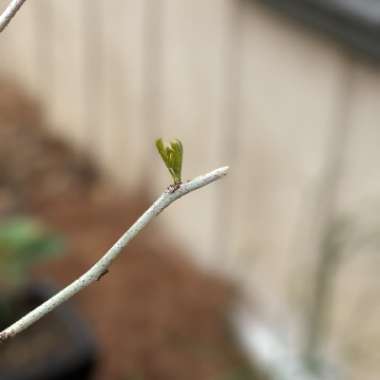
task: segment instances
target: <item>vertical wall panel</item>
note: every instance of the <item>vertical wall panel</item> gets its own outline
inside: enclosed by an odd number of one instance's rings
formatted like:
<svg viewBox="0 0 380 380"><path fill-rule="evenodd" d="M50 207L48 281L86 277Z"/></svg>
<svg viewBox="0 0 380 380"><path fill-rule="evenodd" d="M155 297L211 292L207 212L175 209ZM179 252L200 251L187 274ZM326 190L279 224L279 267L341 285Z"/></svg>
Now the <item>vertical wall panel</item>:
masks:
<svg viewBox="0 0 380 380"><path fill-rule="evenodd" d="M335 111L341 92L343 60L335 45L309 35L304 36L304 30L258 6L251 7L247 3L244 18L242 88L242 106L240 143L238 151L238 163L234 180L235 190L233 207L236 211L231 250L240 274L250 290L257 288L265 291L267 299L275 298L278 304L287 304L289 285L298 288L300 277L304 282L307 270L305 257L312 255L311 241L294 244L314 225L306 219L315 198L314 189L320 178L324 160L323 151L331 130L335 127ZM291 283L295 276L297 283Z"/></svg>
<svg viewBox="0 0 380 380"><path fill-rule="evenodd" d="M58 132L74 143L86 149L87 147L87 139L85 131L86 121L84 103L84 82L83 78L84 66L84 46L82 12L82 1L66 0L55 0L54 4L50 4L51 10L51 16L54 21L54 27L49 38L54 41L51 58L53 67L51 70L54 74L53 85L54 93L44 104L51 122Z"/></svg>
<svg viewBox="0 0 380 380"><path fill-rule="evenodd" d="M376 301L380 296L380 285L378 273L379 263L379 247L380 221L379 217L380 203L380 178L379 169L380 153L379 149L380 135L380 82L379 69L369 66L367 62L357 61L354 74L355 88L350 113L351 132L348 145L338 207L339 214L344 217L350 228L347 238L349 243L354 243L349 255L344 256L338 271L331 304L332 308L329 319L333 345L337 347L354 369L353 378L377 379L380 370L378 351L380 340L380 330L378 322L380 315L380 309Z"/></svg>
<svg viewBox="0 0 380 380"><path fill-rule="evenodd" d="M223 66L223 82L221 90L222 98L220 125L218 129L219 137L218 143L220 154L225 164L230 166L230 172L218 189L216 211L214 216L213 245L215 252L214 263L226 274L230 276L234 275L234 257L236 252L232 251L231 243L233 236L233 230L236 223L236 211L234 205L236 190L235 180L238 173L237 168L240 165L238 155L242 123L241 115L242 85L244 79L241 73L242 69L243 27L243 22L245 9L240 2L229 1L225 23L225 27L222 58Z"/></svg>
<svg viewBox="0 0 380 380"><path fill-rule="evenodd" d="M378 162L380 157L379 147L380 137L380 74L379 69L370 66L364 61L357 61L354 74L355 88L352 104L350 108L350 120L352 132L349 140L344 180L342 187L341 201L340 208L346 209L364 202L378 199L380 205L380 179Z"/></svg>
<svg viewBox="0 0 380 380"><path fill-rule="evenodd" d="M2 76L15 81L28 89L31 94L34 94L38 84L35 80L35 37L33 25L34 12L32 8L33 4L30 2L26 2L5 30L1 33L0 46L0 65L2 72ZM9 2L2 0L0 4L2 10Z"/></svg>
<svg viewBox="0 0 380 380"><path fill-rule="evenodd" d="M220 154L222 103L224 45L228 12L228 1L203 1L181 2L169 0L163 2L164 15L163 46L164 63L163 68L161 124L160 131L164 138L178 137L184 142L185 150L183 174L185 180L226 163ZM212 243L213 223L217 205L216 199L221 185L219 184L191 195L188 199L175 205L164 218L176 236L187 244L200 259L203 263L210 262L217 254ZM168 174L161 163L157 163L158 169L155 183L162 186L168 183Z"/></svg>
<svg viewBox="0 0 380 380"><path fill-rule="evenodd" d="M55 70L56 62L54 58L55 53L56 37L55 29L56 25L54 6L50 0L40 0L31 6L32 21L33 49L32 59L34 60L34 80L38 94L39 101L45 106L45 111L50 112L50 105L56 101L57 92L55 86ZM48 126L54 128L53 122Z"/></svg>
<svg viewBox="0 0 380 380"><path fill-rule="evenodd" d="M83 62L82 83L84 94L84 111L85 115L84 126L84 141L87 149L93 158L101 162L103 157L103 133L108 127L102 124L105 112L105 69L104 64L106 52L105 48L108 41L105 41L105 9L103 8L104 2L101 0L82 0L80 3L81 21L83 28L82 38L84 43L83 48Z"/></svg>

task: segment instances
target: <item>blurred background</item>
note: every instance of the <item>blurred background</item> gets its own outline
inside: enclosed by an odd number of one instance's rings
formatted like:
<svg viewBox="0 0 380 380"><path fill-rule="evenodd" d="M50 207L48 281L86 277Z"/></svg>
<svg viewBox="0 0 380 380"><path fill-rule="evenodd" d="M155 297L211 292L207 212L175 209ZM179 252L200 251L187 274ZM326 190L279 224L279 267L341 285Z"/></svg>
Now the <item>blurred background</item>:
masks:
<svg viewBox="0 0 380 380"><path fill-rule="evenodd" d="M331 374L319 378L334 379L336 367L347 378L370 380L380 377L380 303L379 258L380 154L380 75L378 70L380 21L380 4L361 0L340 1L156 0L43 0L27 1L0 38L0 219L20 214L35 218L64 237L66 256L39 267L34 278L53 278L60 288L92 264L169 183L170 178L153 145L155 138L178 138L184 143L184 180L224 165L230 165L229 177L176 203L146 230L98 285L78 296L77 308L95 336L99 359L95 379L230 379L281 378L269 369L292 361L312 372L314 367L334 367ZM310 379L299 371L288 378ZM234 325L232 337L225 330L225 323ZM8 3L0 0L1 10Z"/></svg>

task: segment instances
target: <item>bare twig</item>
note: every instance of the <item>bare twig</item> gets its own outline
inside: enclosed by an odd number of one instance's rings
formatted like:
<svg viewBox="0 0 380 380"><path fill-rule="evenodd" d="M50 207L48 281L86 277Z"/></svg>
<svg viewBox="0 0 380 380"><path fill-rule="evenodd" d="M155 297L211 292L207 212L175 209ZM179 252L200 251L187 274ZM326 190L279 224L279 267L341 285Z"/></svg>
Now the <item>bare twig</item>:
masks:
<svg viewBox="0 0 380 380"><path fill-rule="evenodd" d="M7 7L0 16L0 32L2 32L9 23L26 0L12 0Z"/></svg>
<svg viewBox="0 0 380 380"><path fill-rule="evenodd" d="M222 167L178 186L175 190L169 189L164 192L152 205L120 238L104 255L99 261L80 277L51 298L0 333L0 343L14 336L24 330L61 304L92 283L100 279L107 272L110 265L119 255L127 244L156 216L173 202L185 195L191 192L209 184L221 178L226 175L228 171L228 167Z"/></svg>

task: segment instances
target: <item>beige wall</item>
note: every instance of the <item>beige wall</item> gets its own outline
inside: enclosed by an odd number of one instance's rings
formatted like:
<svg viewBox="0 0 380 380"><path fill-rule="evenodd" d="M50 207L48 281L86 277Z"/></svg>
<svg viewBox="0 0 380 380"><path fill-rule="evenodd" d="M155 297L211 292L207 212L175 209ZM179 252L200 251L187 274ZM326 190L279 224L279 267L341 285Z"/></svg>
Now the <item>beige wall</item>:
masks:
<svg viewBox="0 0 380 380"><path fill-rule="evenodd" d="M379 159L380 77L378 70L358 58L352 58L331 41L313 34L253 2L233 0L143 0L40 0L28 2L2 36L0 42L0 74L15 79L43 102L54 129L88 151L128 189L135 190L147 179L153 196L167 184L168 176L151 145L157 136L182 138L185 146L184 176L191 177L219 165L230 164L231 173L228 179L182 201L160 218L167 228L202 264L229 274L251 289L261 289L278 307L302 306L309 290L307 286L313 266L322 221L329 216L329 208L323 206L323 201L334 189L324 188L330 143L345 128L350 129L344 153L344 169L338 179L337 210L360 210L362 199L376 199L380 189ZM378 267L378 257L367 255L361 259L349 259L340 272L336 294L339 313L334 314L334 327L338 335L348 326L350 310L369 292L378 298L380 281L373 281L374 265ZM347 278L356 278L355 287ZM348 296L355 288L355 297Z"/></svg>

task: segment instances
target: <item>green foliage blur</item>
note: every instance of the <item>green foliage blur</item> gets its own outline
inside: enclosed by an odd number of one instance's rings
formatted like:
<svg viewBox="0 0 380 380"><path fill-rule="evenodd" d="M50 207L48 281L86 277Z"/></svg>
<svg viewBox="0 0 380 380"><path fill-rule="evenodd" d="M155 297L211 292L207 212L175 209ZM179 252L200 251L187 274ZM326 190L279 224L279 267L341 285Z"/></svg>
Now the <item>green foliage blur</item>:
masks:
<svg viewBox="0 0 380 380"><path fill-rule="evenodd" d="M24 285L30 278L31 270L35 264L45 261L57 255L63 248L63 239L56 234L49 231L41 224L33 219L24 217L18 217L9 219L0 224L0 282L2 286L9 287L16 287Z"/></svg>

